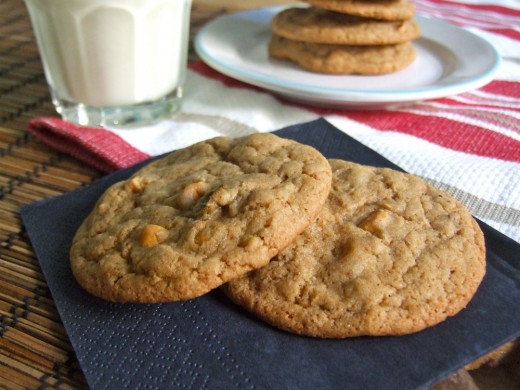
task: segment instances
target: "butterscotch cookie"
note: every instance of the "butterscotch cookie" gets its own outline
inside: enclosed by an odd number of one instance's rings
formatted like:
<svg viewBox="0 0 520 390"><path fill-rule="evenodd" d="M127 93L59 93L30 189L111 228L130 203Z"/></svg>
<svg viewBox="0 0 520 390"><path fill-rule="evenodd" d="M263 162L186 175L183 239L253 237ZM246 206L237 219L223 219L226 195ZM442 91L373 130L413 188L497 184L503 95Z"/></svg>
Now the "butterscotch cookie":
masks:
<svg viewBox="0 0 520 390"><path fill-rule="evenodd" d="M318 8L334 11L341 13L375 19L386 20L407 20L412 18L415 13L415 8L412 3L407 0L307 0L308 3Z"/></svg>
<svg viewBox="0 0 520 390"><path fill-rule="evenodd" d="M269 55L274 59L289 60L310 71L329 74L345 75L349 74L376 75L390 73L404 68L413 62L416 57L416 52L412 43L408 42L392 45L381 45L359 46L320 44L296 41L273 35L268 45Z"/></svg>
<svg viewBox="0 0 520 390"><path fill-rule="evenodd" d="M442 321L463 309L472 298L485 273L485 251L483 235L477 223L463 206L452 197L430 186L420 178L388 169L369 167L332 159L333 179L331 193L317 220L266 266L225 285L224 290L236 302L275 326L299 334L319 337L338 338L366 335L400 335L419 331Z"/></svg>
<svg viewBox="0 0 520 390"><path fill-rule="evenodd" d="M79 283L89 292L108 300L124 302L156 302L182 300L197 297L222 284L251 270L265 265L314 219L329 193L331 182L331 169L326 159L314 148L270 134L256 134L248 137L236 139L221 137L202 142L175 152L147 166L125 181L119 182L106 191L75 235L70 253L72 270Z"/></svg>
<svg viewBox="0 0 520 390"><path fill-rule="evenodd" d="M316 43L351 45L380 45L401 43L412 40L418 37L420 32L419 26L413 20L399 21L387 21L363 18L320 9L313 7L306 8L290 8L280 12L273 19L271 23L272 29L275 34L291 40Z"/></svg>

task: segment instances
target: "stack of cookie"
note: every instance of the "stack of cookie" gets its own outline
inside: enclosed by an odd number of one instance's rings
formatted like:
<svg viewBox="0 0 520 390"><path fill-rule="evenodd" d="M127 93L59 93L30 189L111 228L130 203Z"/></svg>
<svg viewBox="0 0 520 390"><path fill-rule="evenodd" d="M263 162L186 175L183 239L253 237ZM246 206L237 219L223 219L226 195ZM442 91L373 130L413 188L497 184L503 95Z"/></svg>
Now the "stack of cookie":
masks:
<svg viewBox="0 0 520 390"><path fill-rule="evenodd" d="M482 232L467 210L457 201L414 176L388 169L371 167L340 160L328 160L315 148L269 134L257 134L237 139L222 137L201 142L173 153L144 167L127 180L115 184L104 193L75 235L70 253L73 275L89 293L111 301L144 303L169 302L196 298L220 286L231 299L267 322L287 331L316 337L339 338L366 335L396 335L415 332L438 323L462 310L476 292L485 272L485 250Z"/></svg>
<svg viewBox="0 0 520 390"><path fill-rule="evenodd" d="M415 10L412 4L406 0L307 0L312 5L307 8L290 8L280 12L272 20L273 35L269 45L269 55L274 58L293 61L302 67L315 72L331 74L356 74L373 75L390 73L408 66L417 56L411 41L419 36L420 32L418 25L412 20Z"/></svg>

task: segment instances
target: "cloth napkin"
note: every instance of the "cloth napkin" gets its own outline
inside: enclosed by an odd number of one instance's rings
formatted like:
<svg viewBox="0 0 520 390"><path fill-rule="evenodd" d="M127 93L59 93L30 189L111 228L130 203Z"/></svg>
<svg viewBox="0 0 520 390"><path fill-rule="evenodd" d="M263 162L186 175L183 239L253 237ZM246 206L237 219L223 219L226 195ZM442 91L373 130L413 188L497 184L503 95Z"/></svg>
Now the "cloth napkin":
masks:
<svg viewBox="0 0 520 390"><path fill-rule="evenodd" d="M37 118L29 123L29 131L44 142L105 172L130 166L151 156L155 156L218 135L240 136L258 132L269 132L291 125L323 118L345 133L371 148L405 170L422 177L432 184L459 199L474 215L515 240L520 242L520 4L514 0L504 0L490 4L476 2L433 0L413 0L418 14L441 19L467 29L492 43L501 55L502 63L495 80L480 89L454 96L413 104L402 108L372 111L340 110L303 106L281 100L270 93L223 76L199 61L191 64L187 77L184 108L175 119L152 126L126 130L85 128L54 118Z"/></svg>

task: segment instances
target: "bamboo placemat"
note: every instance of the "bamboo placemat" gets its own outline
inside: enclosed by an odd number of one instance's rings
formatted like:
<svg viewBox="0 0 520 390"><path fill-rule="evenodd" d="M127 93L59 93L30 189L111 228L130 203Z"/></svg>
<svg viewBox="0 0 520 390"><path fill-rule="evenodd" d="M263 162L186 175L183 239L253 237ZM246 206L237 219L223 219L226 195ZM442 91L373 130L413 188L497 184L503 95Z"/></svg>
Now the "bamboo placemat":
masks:
<svg viewBox="0 0 520 390"><path fill-rule="evenodd" d="M57 152L40 143L25 131L27 122L36 116L56 116L45 80L39 56L25 6L22 0L0 0L0 387L12 389L59 388L86 388L87 384L77 361L19 217L19 207L41 199L66 193L99 178L101 174L68 156ZM209 2L195 1L192 10L191 37L208 21L220 14L243 8L244 3L223 6L221 0L214 6ZM444 388L457 382L453 389L462 389L472 378L463 370L437 388ZM190 58L195 60L195 55L191 49ZM492 377L493 373L476 374Z"/></svg>
<svg viewBox="0 0 520 390"><path fill-rule="evenodd" d="M25 6L22 0L0 0L0 339L0 387L16 389L55 388L87 388L86 383L59 317L19 217L19 207L41 199L62 194L87 184L100 177L100 173L63 154L57 152L40 143L25 131L27 122L36 116L57 116L52 104ZM192 12L192 35L196 32L206 21L227 11L222 7L202 7L194 5Z"/></svg>
<svg viewBox="0 0 520 390"><path fill-rule="evenodd" d="M21 224L18 211L21 206L46 197L62 194L90 182L97 177L98 173L79 164L75 161L36 142L25 130L27 121L36 116L55 115L43 74L39 57L23 2L19 0L1 0L0 5L0 214L0 382L5 388L36 388L41 387L84 388L86 384L62 325L31 247Z"/></svg>

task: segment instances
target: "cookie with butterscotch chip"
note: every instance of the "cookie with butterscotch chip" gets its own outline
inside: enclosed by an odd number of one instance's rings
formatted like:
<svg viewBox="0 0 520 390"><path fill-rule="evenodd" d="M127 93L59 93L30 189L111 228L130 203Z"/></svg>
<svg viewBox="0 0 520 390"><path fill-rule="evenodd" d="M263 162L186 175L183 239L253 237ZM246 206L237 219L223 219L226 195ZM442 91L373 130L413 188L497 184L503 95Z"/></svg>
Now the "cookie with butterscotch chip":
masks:
<svg viewBox="0 0 520 390"><path fill-rule="evenodd" d="M367 18L383 20L407 20L412 18L415 13L415 8L411 2L407 0L307 0L308 3L318 8Z"/></svg>
<svg viewBox="0 0 520 390"><path fill-rule="evenodd" d="M144 167L127 180L115 184L104 193L75 235L70 252L72 272L79 283L92 294L111 301L147 303L184 300L199 296L234 278L267 264L273 256L283 249L314 219L328 195L331 183L331 169L327 160L314 148L270 134L257 134L237 139L221 137L205 141L175 152Z"/></svg>
<svg viewBox="0 0 520 390"><path fill-rule="evenodd" d="M272 30L277 35L291 40L316 43L351 45L380 45L401 43L413 40L419 36L420 30L416 22L412 20L396 21L389 21L370 19L324 10L313 7L305 8L288 8L276 14L271 23Z"/></svg>
<svg viewBox="0 0 520 390"><path fill-rule="evenodd" d="M223 289L232 300L276 327L302 335L327 338L340 338L367 335L400 335L416 332L439 323L463 309L473 297L485 273L485 246L482 232L466 208L452 197L434 188L418 177L389 169L364 166L340 160L330 160L333 171L332 191L318 218L289 246L266 266L225 285Z"/></svg>
<svg viewBox="0 0 520 390"><path fill-rule="evenodd" d="M289 60L308 70L319 73L342 75L356 74L365 75L377 75L390 73L404 68L412 63L416 57L416 51L411 41L392 45L373 45L357 46L310 43L286 39L277 35L273 35L268 46L269 56L274 59Z"/></svg>

